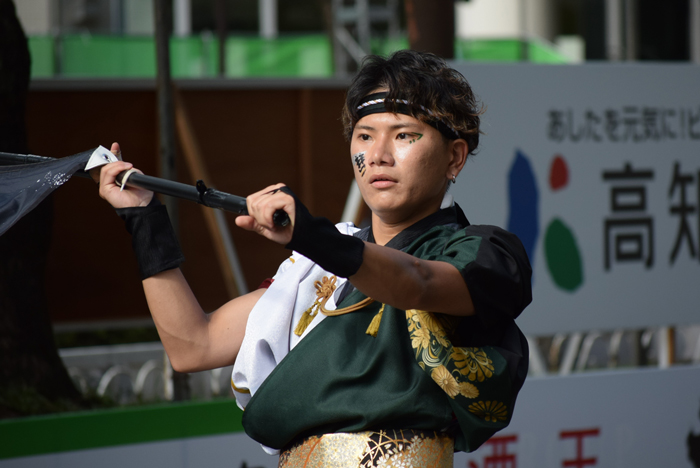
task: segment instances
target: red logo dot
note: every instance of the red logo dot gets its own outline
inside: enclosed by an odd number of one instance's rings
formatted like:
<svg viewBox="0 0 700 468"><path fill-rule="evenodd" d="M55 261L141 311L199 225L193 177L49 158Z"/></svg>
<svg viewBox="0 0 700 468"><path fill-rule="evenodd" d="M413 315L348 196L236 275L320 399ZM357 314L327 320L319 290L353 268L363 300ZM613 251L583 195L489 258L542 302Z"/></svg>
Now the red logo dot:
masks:
<svg viewBox="0 0 700 468"><path fill-rule="evenodd" d="M569 174L568 167L564 159L561 155L556 155L551 164L549 179L550 188L555 191L563 188L567 186L569 181Z"/></svg>

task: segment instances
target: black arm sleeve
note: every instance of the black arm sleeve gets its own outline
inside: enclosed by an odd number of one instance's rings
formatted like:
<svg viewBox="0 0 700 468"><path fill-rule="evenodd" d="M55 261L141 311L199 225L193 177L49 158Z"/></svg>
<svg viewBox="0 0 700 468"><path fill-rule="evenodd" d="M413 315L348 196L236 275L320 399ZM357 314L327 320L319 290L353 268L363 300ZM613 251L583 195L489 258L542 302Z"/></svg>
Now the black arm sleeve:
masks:
<svg viewBox="0 0 700 468"><path fill-rule="evenodd" d="M532 272L527 254L519 239L514 234L494 226L471 225L465 228L465 234L481 239L475 259L467 264L461 271L471 295L477 315L484 325L488 327L507 320L516 318L532 300L531 278Z"/></svg>

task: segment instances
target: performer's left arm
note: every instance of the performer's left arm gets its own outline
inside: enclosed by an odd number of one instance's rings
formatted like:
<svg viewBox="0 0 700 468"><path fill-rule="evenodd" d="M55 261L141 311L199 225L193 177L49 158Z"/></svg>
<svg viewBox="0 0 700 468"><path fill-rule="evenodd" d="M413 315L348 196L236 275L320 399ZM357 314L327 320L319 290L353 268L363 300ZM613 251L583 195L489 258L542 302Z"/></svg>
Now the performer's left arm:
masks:
<svg viewBox="0 0 700 468"><path fill-rule="evenodd" d="M531 281L531 268L527 254L519 239L513 234L494 226L468 226L451 237L441 252L431 255L430 260L420 259L399 251L367 243L364 248L362 265L350 280L361 291L377 299L405 309L412 308L455 315L478 315L484 325L489 326L516 318L532 300ZM392 285L384 291L381 286L387 283Z"/></svg>
<svg viewBox="0 0 700 468"><path fill-rule="evenodd" d="M248 197L249 216L240 216L235 220L238 226L251 230L301 253L338 276L347 277L356 288L369 297L402 309L418 309L460 316L479 314L480 304L491 306L482 299L484 290L500 289L499 295L519 297L504 307L496 306L497 318L507 317L515 318L528 302L529 276L527 260L512 259L518 253L509 252L508 248L494 248L487 265L474 269L470 275L446 261L424 260L394 249L365 242L353 237L340 234L330 221L323 218L313 218L297 199L280 190L284 185L278 184ZM290 215L291 225L284 228L274 226L272 216L277 209L283 209ZM472 284L476 285L481 291L469 291ZM488 274L493 263L497 274ZM474 300L475 293L480 300Z"/></svg>
<svg viewBox="0 0 700 468"><path fill-rule="evenodd" d="M392 305L400 309L418 309L455 315L468 316L476 313L469 289L462 276L456 267L446 262L423 260L395 249L366 242L364 247L362 264L356 273L348 279L360 291L378 301Z"/></svg>

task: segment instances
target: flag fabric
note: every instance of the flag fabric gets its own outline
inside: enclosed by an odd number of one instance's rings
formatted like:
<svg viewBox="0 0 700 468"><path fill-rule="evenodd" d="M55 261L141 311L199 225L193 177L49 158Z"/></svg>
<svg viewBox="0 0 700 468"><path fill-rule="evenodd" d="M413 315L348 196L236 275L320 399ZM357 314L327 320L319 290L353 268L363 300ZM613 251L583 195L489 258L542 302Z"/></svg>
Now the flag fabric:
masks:
<svg viewBox="0 0 700 468"><path fill-rule="evenodd" d="M70 179L76 172L85 168L95 149L63 158L30 164L0 166L0 236L17 222L20 218L33 209L47 196Z"/></svg>

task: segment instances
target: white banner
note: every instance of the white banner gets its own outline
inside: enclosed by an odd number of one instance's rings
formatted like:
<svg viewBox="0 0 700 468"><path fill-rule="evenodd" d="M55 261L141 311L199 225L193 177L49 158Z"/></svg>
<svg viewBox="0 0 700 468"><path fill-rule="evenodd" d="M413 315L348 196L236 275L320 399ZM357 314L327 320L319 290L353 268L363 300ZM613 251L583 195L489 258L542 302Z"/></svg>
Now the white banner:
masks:
<svg viewBox="0 0 700 468"><path fill-rule="evenodd" d="M700 366L685 366L666 370L650 369L572 375L565 377L529 378L522 389L511 424L473 453L456 453L454 467L461 468L594 468L598 467L633 468L700 468ZM47 454L0 460L0 468L66 467L79 468L97 467L104 468L196 468L275 468L279 457L267 456L257 444L242 433L236 433Z"/></svg>
<svg viewBox="0 0 700 468"><path fill-rule="evenodd" d="M519 234L529 252L534 270L534 301L518 322L526 334L545 334L597 328L609 329L697 323L700 316L700 217L698 213L700 202L700 67L689 65L610 65L555 66L456 64L487 107L479 152L467 165L451 190L473 224L496 224Z"/></svg>
<svg viewBox="0 0 700 468"><path fill-rule="evenodd" d="M689 468L700 467L700 367L688 367L667 370L617 371L602 373L528 379L522 391L510 426L493 437L472 454L456 454L454 466L462 468L591 468L599 467L632 468Z"/></svg>

